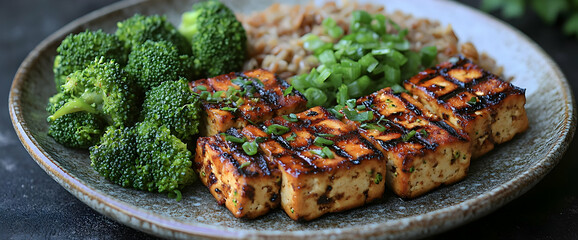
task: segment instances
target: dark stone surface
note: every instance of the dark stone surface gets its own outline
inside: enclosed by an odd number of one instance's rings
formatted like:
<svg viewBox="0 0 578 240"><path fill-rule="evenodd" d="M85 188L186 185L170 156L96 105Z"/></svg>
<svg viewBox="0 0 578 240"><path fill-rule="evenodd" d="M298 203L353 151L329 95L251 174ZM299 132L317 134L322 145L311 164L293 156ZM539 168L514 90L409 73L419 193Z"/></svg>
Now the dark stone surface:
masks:
<svg viewBox="0 0 578 240"><path fill-rule="evenodd" d="M47 36L69 22L89 12L114 2L110 0L93 1L89 0L55 0L49 1L27 0L3 1L0 5L0 89L0 180L0 239L147 239L152 237L118 223L96 212L78 200L53 180L40 168L21 145L12 126L8 111L8 95L12 80L19 65L33 48ZM578 143L574 140L559 165L537 185L527 193L496 211L480 219L435 236L429 239L578 239L578 152ZM534 14L527 14L524 18L506 21L523 32L540 45L559 65L576 93L578 81L578 71L574 71L578 60L578 38L561 35L561 22L551 26L542 23ZM474 7L479 6L480 0L468 0L463 2Z"/></svg>

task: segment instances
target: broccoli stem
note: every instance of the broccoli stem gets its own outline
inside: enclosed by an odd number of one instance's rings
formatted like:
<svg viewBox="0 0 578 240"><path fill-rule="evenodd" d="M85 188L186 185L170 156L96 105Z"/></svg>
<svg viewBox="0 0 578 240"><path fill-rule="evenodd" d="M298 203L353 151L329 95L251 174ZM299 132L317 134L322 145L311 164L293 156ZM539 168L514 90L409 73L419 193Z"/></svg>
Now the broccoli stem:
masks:
<svg viewBox="0 0 578 240"><path fill-rule="evenodd" d="M74 98L67 102L52 115L48 117L48 121L51 122L67 114L73 113L76 112L82 112L82 111L90 113L97 113L97 110L91 105L87 103L84 99L80 98Z"/></svg>

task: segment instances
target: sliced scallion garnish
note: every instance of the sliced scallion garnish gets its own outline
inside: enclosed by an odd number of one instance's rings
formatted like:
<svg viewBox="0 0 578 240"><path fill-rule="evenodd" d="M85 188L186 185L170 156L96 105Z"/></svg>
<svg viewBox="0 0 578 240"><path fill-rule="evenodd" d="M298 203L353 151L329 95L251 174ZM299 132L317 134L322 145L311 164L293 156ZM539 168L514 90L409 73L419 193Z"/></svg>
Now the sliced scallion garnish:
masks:
<svg viewBox="0 0 578 240"><path fill-rule="evenodd" d="M268 126L266 130L266 133L269 134L281 135L286 133L291 129L288 127L277 124L273 124L269 126Z"/></svg>
<svg viewBox="0 0 578 240"><path fill-rule="evenodd" d="M406 134L402 137L402 141L406 142L410 140L416 133L416 131L414 130L412 130Z"/></svg>
<svg viewBox="0 0 578 240"><path fill-rule="evenodd" d="M244 137L241 138L226 134L225 136L225 140L228 141L236 143L243 143L247 141L248 140Z"/></svg>
<svg viewBox="0 0 578 240"><path fill-rule="evenodd" d="M334 145L333 144L335 143L331 140L329 140L322 137L316 137L314 140L314 144L318 146Z"/></svg>
<svg viewBox="0 0 578 240"><path fill-rule="evenodd" d="M251 142L247 142L243 143L242 147L246 154L251 156L256 154L258 151L258 144L254 141L249 141Z"/></svg>

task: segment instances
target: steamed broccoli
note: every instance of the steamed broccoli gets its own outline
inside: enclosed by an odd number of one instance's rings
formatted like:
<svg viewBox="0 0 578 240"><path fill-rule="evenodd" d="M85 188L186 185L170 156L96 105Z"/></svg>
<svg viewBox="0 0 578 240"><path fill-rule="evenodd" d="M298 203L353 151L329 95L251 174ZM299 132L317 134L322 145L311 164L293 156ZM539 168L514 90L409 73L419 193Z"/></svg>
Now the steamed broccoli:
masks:
<svg viewBox="0 0 578 240"><path fill-rule="evenodd" d="M198 97L187 85L194 75L192 49L190 44L164 17L156 16L147 17L138 15L119 23L115 35L106 34L101 31L87 32L69 37L62 45L55 62L55 73L58 72L58 92L50 98L47 108L49 125L48 134L64 146L89 149L91 164L99 174L119 185L147 191L162 192L180 195L179 189L193 182L196 176L192 167L192 154L185 143L191 141L198 132L199 119L201 114ZM72 67L79 55L88 58ZM111 46L116 43L116 49Z"/></svg>
<svg viewBox="0 0 578 240"><path fill-rule="evenodd" d="M92 31L88 30L80 33L68 35L61 43L57 49L57 56L55 57L53 69L57 91L60 90L60 86L66 82L66 77L75 71L82 70L96 58L104 57L108 60L114 60L121 65L125 64L128 53L123 44L116 35L106 33L101 30Z"/></svg>
<svg viewBox="0 0 578 240"><path fill-rule="evenodd" d="M59 102L64 103L57 109L53 109L48 121L53 121L68 114L78 112L82 112L101 115L109 124L116 125L132 125L137 119L140 109L140 98L135 84L126 75L118 63L111 61L105 61L102 56L100 59L96 59L84 69L76 71L71 74L66 78L66 82L62 85L61 93L56 95ZM57 101L53 98L52 102Z"/></svg>
<svg viewBox="0 0 578 240"><path fill-rule="evenodd" d="M172 42L162 41L155 41L147 40L142 44L133 46L128 58L128 62L125 68L127 72L136 82L143 91L147 91L165 81L175 81L182 77L191 80L193 75L192 60L188 55L180 55Z"/></svg>
<svg viewBox="0 0 578 240"><path fill-rule="evenodd" d="M103 136L99 145L89 148L92 167L103 176L113 182L122 186L153 192L165 192L172 193L195 181L196 177L192 168L191 152L187 149L187 145L170 133L169 128L146 121L138 123L134 127L116 128L110 127Z"/></svg>
<svg viewBox="0 0 578 240"><path fill-rule="evenodd" d="M100 143L90 148L90 154L91 164L94 169L107 179L123 187L134 187L137 178L136 175L138 171L135 161L138 157L136 149L136 131L134 126L132 127L123 127L119 128L109 127L102 137Z"/></svg>
<svg viewBox="0 0 578 240"><path fill-rule="evenodd" d="M192 51L190 42L185 37L181 35L172 23L169 22L165 16L156 15L146 16L140 14L136 14L131 17L123 21L117 23L117 29L115 33L116 36L125 43L125 48L130 49L135 46L141 45L148 40L157 41L167 41L173 43L178 50L180 54L191 55Z"/></svg>
<svg viewBox="0 0 578 240"><path fill-rule="evenodd" d="M199 97L190 88L187 82L183 79L176 81L169 81L161 83L159 86L153 88L146 93L146 97L144 101L141 114L144 121L154 122L158 124L167 126L175 136L186 142L190 141L198 132L201 111Z"/></svg>
<svg viewBox="0 0 578 240"><path fill-rule="evenodd" d="M247 38L245 30L242 25L237 19L233 11L221 2L215 0L211 0L194 4L191 11L183 13L180 25L178 29L192 44L193 53L195 57L195 68L204 77L210 77L235 71L240 71L243 65L247 55Z"/></svg>
<svg viewBox="0 0 578 240"><path fill-rule="evenodd" d="M100 137L104 132L107 125L105 121L97 114L85 112L77 112L65 115L49 122L48 135L52 137L56 141L61 144L68 147L86 149L98 143ZM70 97L63 93L59 93L50 98L47 111L52 114L62 106L63 106Z"/></svg>

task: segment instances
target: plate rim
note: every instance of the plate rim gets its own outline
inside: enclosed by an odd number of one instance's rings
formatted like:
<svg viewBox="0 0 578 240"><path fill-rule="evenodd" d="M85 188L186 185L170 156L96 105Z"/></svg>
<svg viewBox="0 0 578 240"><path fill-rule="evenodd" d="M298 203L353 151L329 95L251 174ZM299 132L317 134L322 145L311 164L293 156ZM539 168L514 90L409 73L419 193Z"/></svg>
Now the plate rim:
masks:
<svg viewBox="0 0 578 240"><path fill-rule="evenodd" d="M276 237L300 238L315 233L319 237L347 237L358 236L359 227L339 228L336 234L336 227L320 230L303 230L292 232L279 231L241 230L191 222L187 223L165 217L114 199L83 183L81 179L72 176L59 166L53 158L41 147L28 128L20 108L21 87L26 79L25 75L43 53L49 50L51 46L71 32L83 31L85 24L100 19L129 7L134 7L141 4L163 0L124 0L93 11L70 22L40 42L28 55L19 67L11 86L9 97L9 110L12 123L20 141L38 165L70 193L93 209L121 223L154 235L184 238L197 236L215 238ZM575 100L569 83L557 64L553 60L538 44L514 27L490 15L460 3L447 1L448 3L463 7L478 14L488 20L500 24L533 46L553 70L557 77L556 79L563 88L565 104L564 109L565 118L563 126L564 132L558 136L544 158L528 167L525 171L493 189L461 203L429 212L425 216L421 215L405 217L393 222L375 223L362 226L364 230L363 237L412 237L422 233L434 234L466 223L486 215L525 193L535 185L558 164L573 138L576 126ZM470 206L477 206L475 214L465 212ZM464 215L457 220L449 215L457 212ZM94 201L103 206L97 209L88 202ZM409 231L412 227L411 223L422 223L414 227L418 231ZM130 221L120 221L124 217L129 217ZM520 181L527 184L513 184ZM400 227L400 222L408 223ZM485 206L478 206L482 201Z"/></svg>

